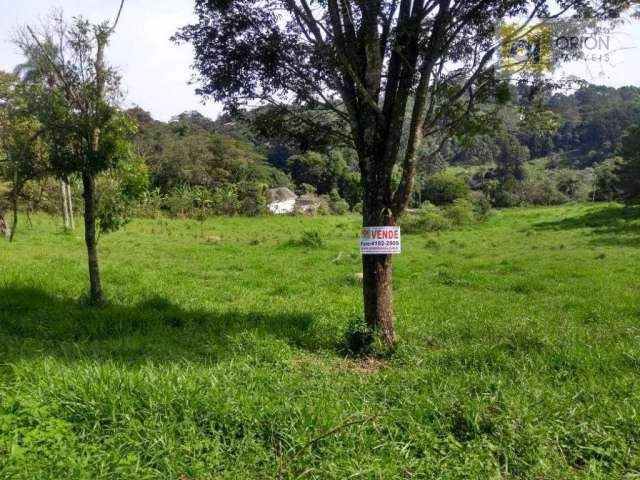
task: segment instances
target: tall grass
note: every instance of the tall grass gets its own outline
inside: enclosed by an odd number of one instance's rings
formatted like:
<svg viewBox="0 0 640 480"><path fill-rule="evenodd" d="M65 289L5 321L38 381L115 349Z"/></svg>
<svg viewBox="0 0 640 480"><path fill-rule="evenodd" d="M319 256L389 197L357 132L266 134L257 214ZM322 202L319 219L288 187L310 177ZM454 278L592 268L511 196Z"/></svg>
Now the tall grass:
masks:
<svg viewBox="0 0 640 480"><path fill-rule="evenodd" d="M612 205L504 210L482 224L454 231L403 236L403 254L395 258L395 300L401 345L395 357L385 360L345 358L343 344L348 324L361 315L360 285L352 279L360 269L357 241L359 218L349 217L182 220L138 220L100 241L108 305L97 310L84 305L86 278L82 233L64 234L55 220L40 215L21 231L14 244L0 243L0 479L284 478L593 479L632 478L640 474L640 282L637 267L640 256L639 212ZM313 232L313 247L290 240L308 237Z"/></svg>

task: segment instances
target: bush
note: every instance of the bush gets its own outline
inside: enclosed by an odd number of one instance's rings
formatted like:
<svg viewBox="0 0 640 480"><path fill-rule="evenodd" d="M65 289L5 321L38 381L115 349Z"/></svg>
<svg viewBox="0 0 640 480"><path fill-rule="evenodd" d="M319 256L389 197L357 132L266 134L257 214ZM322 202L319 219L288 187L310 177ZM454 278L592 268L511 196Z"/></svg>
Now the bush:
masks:
<svg viewBox="0 0 640 480"><path fill-rule="evenodd" d="M304 231L300 239L289 242L298 246L303 246L309 248L321 248L325 245L321 235L318 231Z"/></svg>
<svg viewBox="0 0 640 480"><path fill-rule="evenodd" d="M570 199L558 190L555 183L551 178L543 178L536 180L527 180L522 186L521 203L533 205L557 205L567 203Z"/></svg>
<svg viewBox="0 0 640 480"><path fill-rule="evenodd" d="M470 193L470 189L467 183L464 179L445 173L440 173L428 178L423 186L422 197L436 205L447 205L453 203L456 199L468 198Z"/></svg>
<svg viewBox="0 0 640 480"><path fill-rule="evenodd" d="M339 215L343 215L349 212L349 205L345 200L341 199L340 200L331 204L331 209L334 214Z"/></svg>
<svg viewBox="0 0 640 480"><path fill-rule="evenodd" d="M21 201L27 211L31 212L35 211L44 212L53 215L60 215L62 199L61 197L60 180L54 177L45 177L34 180L30 180L26 182L22 190ZM74 212L77 215L83 211L82 185L80 180L75 176L71 176L69 179L71 189ZM0 206L10 210L9 203ZM7 197L3 194L3 200Z"/></svg>
<svg viewBox="0 0 640 480"><path fill-rule="evenodd" d="M318 215L327 215L331 214L330 198L326 195L322 195L318 197L318 207L315 212Z"/></svg>
<svg viewBox="0 0 640 480"><path fill-rule="evenodd" d="M476 221L475 213L473 204L469 200L463 199L457 199L449 206L444 209L444 216L450 221L453 226L462 226L471 224Z"/></svg>
<svg viewBox="0 0 640 480"><path fill-rule="evenodd" d="M96 182L96 218L100 233L108 233L118 230L127 223L147 191L149 185L146 166L142 157L138 157L131 162L121 165L117 168L107 170L99 175Z"/></svg>
<svg viewBox="0 0 640 480"><path fill-rule="evenodd" d="M350 320L345 332L344 337L345 346L348 352L357 355L367 354L371 349L374 338L374 333L362 318L355 318Z"/></svg>
<svg viewBox="0 0 640 480"><path fill-rule="evenodd" d="M259 182L241 182L237 184L224 184L213 190L200 186L192 187L185 185L175 188L166 196L161 198L161 207L168 211L171 216L176 216L203 219L218 215L241 215L255 216L268 213L267 185ZM151 203L147 203L146 207L150 207Z"/></svg>
<svg viewBox="0 0 640 480"><path fill-rule="evenodd" d="M455 201L450 205L446 207L437 207L426 201L417 212L409 214L402 218L400 225L402 229L405 233L419 233L434 232L448 230L454 227L462 226L486 220L489 216L491 212L489 200L483 196L473 202L466 199L459 199Z"/></svg>
<svg viewBox="0 0 640 480"><path fill-rule="evenodd" d="M478 221L483 221L487 219L492 213L491 204L490 200L483 194L480 194L478 197L474 198L473 205L475 216Z"/></svg>
<svg viewBox="0 0 640 480"><path fill-rule="evenodd" d="M187 186L181 186L172 190L165 198L163 206L173 216L188 216L186 215L193 210L193 197L191 188Z"/></svg>
<svg viewBox="0 0 640 480"><path fill-rule="evenodd" d="M427 208L429 209L422 209L415 214L411 214L403 218L400 223L402 230L406 233L419 233L440 231L450 229L452 226L452 222L441 213L439 209Z"/></svg>
<svg viewBox="0 0 640 480"><path fill-rule="evenodd" d="M156 217L160 214L162 206L165 201L165 197L158 188L151 190L143 193L138 206L135 210L135 215L143 217Z"/></svg>
<svg viewBox="0 0 640 480"><path fill-rule="evenodd" d="M240 203L240 213L244 215L253 216L264 214L268 211L268 202L267 195L268 189L267 185L256 182L242 182L239 186L239 194L241 198Z"/></svg>

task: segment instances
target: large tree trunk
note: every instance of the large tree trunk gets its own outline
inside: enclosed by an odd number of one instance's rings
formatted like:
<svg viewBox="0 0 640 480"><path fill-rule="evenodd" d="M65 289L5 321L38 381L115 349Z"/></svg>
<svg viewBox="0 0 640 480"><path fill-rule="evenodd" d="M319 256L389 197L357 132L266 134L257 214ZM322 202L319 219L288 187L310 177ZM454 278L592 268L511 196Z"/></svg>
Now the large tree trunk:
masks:
<svg viewBox="0 0 640 480"><path fill-rule="evenodd" d="M379 335L384 344L390 347L394 346L396 341L394 323L392 268L392 255L363 255L363 289L365 320L370 329Z"/></svg>
<svg viewBox="0 0 640 480"><path fill-rule="evenodd" d="M83 183L83 194L85 206L84 218L85 228L85 239L88 255L88 262L90 285L90 304L99 305L103 303L103 298L99 265L97 247L95 209L95 185L93 177L89 173L84 173L82 177Z"/></svg>
<svg viewBox="0 0 640 480"><path fill-rule="evenodd" d="M392 255L363 255L363 291L365 322L374 334L378 336L387 347L394 348L396 341L394 319L393 294L392 263ZM388 210L384 206L384 200L378 191L369 195L365 193L363 214L363 226L386 226L395 224L394 220L388 214Z"/></svg>

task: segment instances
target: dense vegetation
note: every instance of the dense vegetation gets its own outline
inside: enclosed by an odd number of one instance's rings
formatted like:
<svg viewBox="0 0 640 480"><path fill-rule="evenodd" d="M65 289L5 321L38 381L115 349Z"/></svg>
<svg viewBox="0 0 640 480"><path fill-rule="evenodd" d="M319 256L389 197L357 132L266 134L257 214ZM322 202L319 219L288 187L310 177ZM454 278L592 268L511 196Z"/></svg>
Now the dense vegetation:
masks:
<svg viewBox="0 0 640 480"><path fill-rule="evenodd" d="M625 134L629 145L639 136L631 130L640 120L640 90L634 87L614 88L587 86L571 94L558 93L533 102L514 90L512 102L500 110L499 121L490 132L461 136L449 142L438 156L421 156L413 208L426 201L443 206L458 198L469 198L469 191L474 190L494 206L546 205L589 200L635 200L640 190L633 165L635 148L624 144ZM301 194L313 193L323 197L327 206L336 213L360 208L361 190L357 162L353 151L334 137L315 138L315 132L297 125L294 133L285 135L266 122L272 112L267 107L235 116L224 115L214 121L196 112L185 112L166 122L154 120L149 113L135 107L127 113L138 126L133 139L137 151L144 160L148 186L136 211L138 215L156 215L160 210L175 215L201 216L266 213L269 188L286 186ZM20 194L21 204L30 211L58 212L60 203L59 185L48 176L40 174L44 167L36 163L34 179L27 181ZM7 210L11 199L10 190L2 197ZM82 198L75 199L81 210Z"/></svg>
<svg viewBox="0 0 640 480"><path fill-rule="evenodd" d="M625 199L623 181L617 177L622 173L623 138L640 120L640 89L635 87L613 88L587 85L574 92L537 95L533 100L515 88L511 93L512 101L500 109L498 121L487 131L457 136L437 156L421 155L413 207L427 200L440 206L467 195L469 187L481 193L495 205L552 204L590 200L620 200ZM264 117L271 113L269 107L232 117L227 115L214 122L193 112L179 115L168 125L153 121L141 111L136 112L142 126L138 141L142 149L149 154L153 183L167 194L173 186L184 184L210 186L215 182L206 179L206 175L185 177L185 171L198 172L185 158L186 146L179 154L174 151L180 143L176 136L194 137L184 143L204 144L203 134L232 138L244 145L247 156L261 159L273 168L248 175L272 186L288 186L302 193L337 194L353 208L361 196L355 153L335 138L328 143L314 137L315 132L296 126L296 135L284 135L264 126ZM196 148L191 151L191 162L201 162ZM231 179L232 183L241 181L223 171L220 177Z"/></svg>
<svg viewBox="0 0 640 480"><path fill-rule="evenodd" d="M353 358L345 350L346 319L359 317L361 302L357 273L361 267L355 239L361 221L356 217L183 220L137 220L101 241L105 291L112 302L100 309L89 308L79 299L85 292L81 235L63 233L58 222L38 214L11 245L3 242L0 255L0 478L22 479L93 478L298 478L396 478L485 479L496 478L601 479L632 478L640 472L638 282L640 224L637 209L601 205L502 210L486 223L452 232L403 236L403 254L395 259L400 345L396 356L388 360Z"/></svg>

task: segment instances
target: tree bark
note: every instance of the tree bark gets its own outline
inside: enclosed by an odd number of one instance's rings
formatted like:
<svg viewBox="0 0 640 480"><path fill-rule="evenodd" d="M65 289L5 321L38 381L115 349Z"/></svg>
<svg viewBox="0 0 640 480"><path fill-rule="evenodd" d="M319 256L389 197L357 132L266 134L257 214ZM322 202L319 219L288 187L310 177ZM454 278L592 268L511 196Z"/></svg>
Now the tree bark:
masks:
<svg viewBox="0 0 640 480"><path fill-rule="evenodd" d="M370 329L379 335L384 344L389 347L393 347L396 342L394 322L392 269L392 255L363 255L363 289L365 320Z"/></svg>
<svg viewBox="0 0 640 480"><path fill-rule="evenodd" d="M85 228L85 241L87 249L90 286L90 303L94 305L100 305L104 302L102 290L98 256L97 247L95 209L95 185L93 176L85 172L82 177L83 183L83 194L85 206L84 218Z"/></svg>

